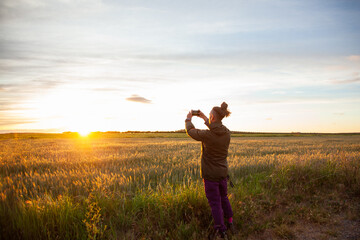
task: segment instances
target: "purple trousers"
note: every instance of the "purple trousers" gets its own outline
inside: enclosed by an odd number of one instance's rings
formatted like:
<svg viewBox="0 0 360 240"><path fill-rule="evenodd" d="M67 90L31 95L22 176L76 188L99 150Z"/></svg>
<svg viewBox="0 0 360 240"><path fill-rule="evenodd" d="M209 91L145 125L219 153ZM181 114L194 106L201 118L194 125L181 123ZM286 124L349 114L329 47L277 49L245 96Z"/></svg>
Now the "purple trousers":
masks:
<svg viewBox="0 0 360 240"><path fill-rule="evenodd" d="M204 183L206 196L209 204L211 208L212 214L214 221L214 228L222 231L226 231L226 227L224 223L224 217L228 219L228 218L233 217L233 213L227 194L227 179L222 180L217 182L206 180L204 178Z"/></svg>

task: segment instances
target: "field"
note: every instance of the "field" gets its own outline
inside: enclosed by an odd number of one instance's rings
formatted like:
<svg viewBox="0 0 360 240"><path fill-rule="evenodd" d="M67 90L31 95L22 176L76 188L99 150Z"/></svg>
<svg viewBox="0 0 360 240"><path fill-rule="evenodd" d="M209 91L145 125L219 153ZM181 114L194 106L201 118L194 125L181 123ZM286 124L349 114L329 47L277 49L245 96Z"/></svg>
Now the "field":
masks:
<svg viewBox="0 0 360 240"><path fill-rule="evenodd" d="M0 138L0 239L206 239L207 233L213 222L200 175L200 143L188 138L181 133L175 135L152 135L148 138L143 135L132 136L88 137L49 135L7 135ZM234 219L238 233L233 239L348 239L357 239L360 235L360 135L334 135L316 136L293 137L232 137L228 159L230 175L235 187L229 188L230 200L235 214Z"/></svg>

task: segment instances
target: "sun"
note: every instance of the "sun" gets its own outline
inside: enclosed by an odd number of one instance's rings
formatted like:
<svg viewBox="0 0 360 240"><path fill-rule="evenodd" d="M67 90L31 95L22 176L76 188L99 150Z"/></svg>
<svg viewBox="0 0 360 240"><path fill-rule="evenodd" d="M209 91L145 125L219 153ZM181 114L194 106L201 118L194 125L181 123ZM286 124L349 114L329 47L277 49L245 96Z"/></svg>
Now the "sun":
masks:
<svg viewBox="0 0 360 240"><path fill-rule="evenodd" d="M79 136L85 137L90 136L88 135L92 132L88 130L81 130L77 132L81 135Z"/></svg>

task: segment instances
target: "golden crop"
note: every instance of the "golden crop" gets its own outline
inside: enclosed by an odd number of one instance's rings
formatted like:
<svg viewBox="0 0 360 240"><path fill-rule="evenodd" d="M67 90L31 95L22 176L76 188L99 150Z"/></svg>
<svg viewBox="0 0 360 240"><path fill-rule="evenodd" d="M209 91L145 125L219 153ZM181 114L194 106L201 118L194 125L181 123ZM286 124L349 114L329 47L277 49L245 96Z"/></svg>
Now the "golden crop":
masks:
<svg viewBox="0 0 360 240"><path fill-rule="evenodd" d="M182 239L164 223L152 226L158 233L142 227L134 226L134 222L153 212L162 222L176 217L175 222L199 226L184 231L202 231L198 217L203 216L209 225L209 214L200 174L200 143L190 139L152 138L77 138L61 139L8 139L0 141L0 206L1 226L10 223L2 232L9 235L22 228L20 235L11 235L15 238L31 238L37 234L42 238L77 238L92 237L121 238L130 239L129 230L132 236L146 236L161 239L161 236L172 236L178 239ZM244 203L246 197L271 191L275 194L282 191L309 191L322 186L326 188L342 185L347 189L356 192L360 183L360 136L332 136L323 137L232 138L228 160L230 177L235 184L235 189L229 189L231 200L236 212L245 212ZM46 224L53 217L63 217L65 220L55 220ZM178 208L174 213L167 208ZM64 214L72 215L69 219ZM55 228L50 224L59 225ZM29 224L34 228L29 230ZM196 201L202 203L197 206Z"/></svg>

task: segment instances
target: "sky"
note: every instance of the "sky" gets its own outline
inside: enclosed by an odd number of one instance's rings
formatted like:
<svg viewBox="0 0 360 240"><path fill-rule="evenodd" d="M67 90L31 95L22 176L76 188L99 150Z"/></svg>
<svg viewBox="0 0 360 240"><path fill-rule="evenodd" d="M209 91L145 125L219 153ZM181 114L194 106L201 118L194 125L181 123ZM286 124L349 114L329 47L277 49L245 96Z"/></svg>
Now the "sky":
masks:
<svg viewBox="0 0 360 240"><path fill-rule="evenodd" d="M342 0L265 0L243 1L183 0L179 1L155 0L142 1L138 0L1 0L0 5L0 132L125 131L132 130L145 131L169 131L183 129L186 116L190 109L200 109L207 115L214 106L220 106L223 101L228 103L231 116L222 121L230 130L253 132L360 132L360 1ZM202 129L206 128L201 119L194 117L193 121L196 127Z"/></svg>

